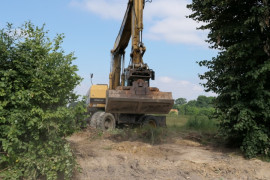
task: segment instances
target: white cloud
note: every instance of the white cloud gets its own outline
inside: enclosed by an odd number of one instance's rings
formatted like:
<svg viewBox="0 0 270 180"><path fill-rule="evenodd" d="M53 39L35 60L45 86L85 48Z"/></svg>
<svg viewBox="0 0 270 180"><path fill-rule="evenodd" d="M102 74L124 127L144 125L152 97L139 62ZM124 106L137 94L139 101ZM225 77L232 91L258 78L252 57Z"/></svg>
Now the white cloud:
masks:
<svg viewBox="0 0 270 180"><path fill-rule="evenodd" d="M151 3L148 8L145 8L145 19L150 22L151 26L150 26L148 31L146 31L146 37L156 40L165 40L169 42L176 43L192 44L201 45L205 45L204 39L206 39L206 33L201 31L196 30L196 27L199 27L201 25L190 19L185 17L193 12L186 8L186 6L189 2L186 0L179 1L181 0L156 0Z"/></svg>
<svg viewBox="0 0 270 180"><path fill-rule="evenodd" d="M197 84L184 80L178 80L168 77L161 77L154 81L152 81L151 86L153 87L157 87L161 90L160 91L168 92L172 92L174 100L180 97L187 98L185 99L191 100L195 99L200 95L213 96L217 96L213 93L206 93L201 85Z"/></svg>
<svg viewBox="0 0 270 180"><path fill-rule="evenodd" d="M80 1L76 0L72 0L70 4L70 5L74 7L78 7L85 10L89 11L102 17L103 18L108 19L112 19L121 20L124 15L125 8L127 3L123 4L123 0L86 0Z"/></svg>
<svg viewBox="0 0 270 180"><path fill-rule="evenodd" d="M187 15L191 14L190 10L186 8L186 4L191 3L187 0L154 0L151 4L147 2L144 13L145 25L145 37L149 39L156 40L163 40L172 43L180 43L205 46L207 44L203 41L206 39L206 33L195 29L201 25L190 19L186 18ZM109 19L113 19L121 21L124 15L126 7L128 0L73 0L69 5L84 9L99 16L103 18Z"/></svg>

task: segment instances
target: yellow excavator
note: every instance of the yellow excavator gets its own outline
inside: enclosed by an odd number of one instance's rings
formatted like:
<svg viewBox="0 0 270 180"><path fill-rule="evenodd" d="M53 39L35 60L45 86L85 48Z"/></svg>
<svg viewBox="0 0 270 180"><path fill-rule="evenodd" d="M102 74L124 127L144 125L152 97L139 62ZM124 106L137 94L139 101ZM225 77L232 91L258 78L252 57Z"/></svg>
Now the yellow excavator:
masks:
<svg viewBox="0 0 270 180"><path fill-rule="evenodd" d="M146 1L144 0L129 0L124 18L113 48L111 51L111 68L109 78L109 86L102 84L92 85L88 94L88 110L91 115L89 124L93 127L104 129L102 130L114 129L116 125L129 124L139 125L148 124L155 127L160 126L166 126L166 116L161 116L161 114L168 114L174 103L171 92L161 92L157 87L150 87L150 79L155 80L155 71L149 68L147 64L143 62L143 56L146 50L146 48L142 42L143 22L143 12ZM125 68L125 51L131 38L132 42L131 47L130 62L127 68ZM158 114L158 116L152 115L154 114Z"/></svg>

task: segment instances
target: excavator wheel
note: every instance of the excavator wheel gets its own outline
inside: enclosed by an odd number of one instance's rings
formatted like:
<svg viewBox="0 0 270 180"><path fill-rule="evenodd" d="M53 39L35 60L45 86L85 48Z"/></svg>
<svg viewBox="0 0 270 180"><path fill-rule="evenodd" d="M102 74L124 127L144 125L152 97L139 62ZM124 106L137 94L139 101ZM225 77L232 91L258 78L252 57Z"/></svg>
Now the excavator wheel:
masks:
<svg viewBox="0 0 270 180"><path fill-rule="evenodd" d="M149 126L154 128L158 127L158 123L156 118L153 116L146 116L144 119L143 124L141 125L145 126Z"/></svg>
<svg viewBox="0 0 270 180"><path fill-rule="evenodd" d="M101 115L102 114L105 112L99 111L97 112L96 112L92 115L91 119L90 124L91 127L95 128L99 127L97 125L99 119Z"/></svg>
<svg viewBox="0 0 270 180"><path fill-rule="evenodd" d="M116 122L114 116L110 113L106 113L104 112L101 114L100 115L97 122L97 127L103 130L104 131L111 130L115 129Z"/></svg>

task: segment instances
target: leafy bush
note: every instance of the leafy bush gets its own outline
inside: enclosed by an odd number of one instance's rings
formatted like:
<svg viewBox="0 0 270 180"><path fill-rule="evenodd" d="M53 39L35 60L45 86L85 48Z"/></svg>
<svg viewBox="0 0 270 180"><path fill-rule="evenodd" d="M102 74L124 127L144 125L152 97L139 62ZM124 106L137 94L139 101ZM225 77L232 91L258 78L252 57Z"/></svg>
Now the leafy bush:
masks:
<svg viewBox="0 0 270 180"><path fill-rule="evenodd" d="M213 112L214 114L213 102L215 98L216 97L208 97L201 95L199 96L198 96L197 100L192 100L186 103L182 103L181 105L179 102L173 106L175 107L173 108L178 109L180 115L201 115L212 116ZM183 99L185 98L179 98L178 101Z"/></svg>
<svg viewBox="0 0 270 180"><path fill-rule="evenodd" d="M206 116L209 118L212 118L213 114L214 116L215 110L214 108L200 108L197 114L198 115L199 115L203 116L201 115Z"/></svg>
<svg viewBox="0 0 270 180"><path fill-rule="evenodd" d="M208 117L203 115L201 116L196 115L194 116L190 116L185 126L189 129L197 130L201 131L210 132L216 132L218 127L217 126L217 120L208 118Z"/></svg>
<svg viewBox="0 0 270 180"><path fill-rule="evenodd" d="M172 111L168 114L171 116L178 116L178 112L174 111Z"/></svg>
<svg viewBox="0 0 270 180"><path fill-rule="evenodd" d="M63 137L70 135L77 129L77 125L78 119L83 112L83 108L76 107L68 109L67 104L76 100L77 96L73 93L73 89L78 85L81 79L76 73L77 67L71 64L74 58L72 53L66 55L60 46L63 39L63 35L58 35L52 42L48 36L48 32L44 31L44 26L40 28L35 26L28 21L22 26L15 29L9 23L6 29L0 30L0 132L0 167L1 177L5 179L36 179L42 177L49 179L56 179L59 173L64 174L65 178L70 178L73 170L76 164L70 148Z"/></svg>

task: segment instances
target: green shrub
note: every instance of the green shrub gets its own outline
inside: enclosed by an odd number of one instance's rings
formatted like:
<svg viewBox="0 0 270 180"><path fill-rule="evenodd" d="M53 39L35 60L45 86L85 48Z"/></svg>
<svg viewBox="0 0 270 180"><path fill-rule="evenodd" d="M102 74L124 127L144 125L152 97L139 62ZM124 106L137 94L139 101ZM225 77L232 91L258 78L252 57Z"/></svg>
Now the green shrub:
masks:
<svg viewBox="0 0 270 180"><path fill-rule="evenodd" d="M186 126L186 128L200 131L211 132L216 132L217 130L217 121L214 119L210 119L206 116L202 115L203 116L196 115L194 116L190 116L185 126Z"/></svg>
<svg viewBox="0 0 270 180"><path fill-rule="evenodd" d="M63 138L71 134L78 128L77 123L85 110L79 106L72 108L67 108L68 103L76 101L77 96L73 93L73 89L78 85L81 79L76 73L77 67L71 64L74 58L72 53L65 55L60 45L63 39L63 35L58 35L52 42L48 37L44 27L40 28L36 27L27 21L22 27L14 28L10 24L4 29L0 30L0 132L0 176L4 179L37 179L43 177L47 179L56 179L61 172L67 179L71 177L73 169L76 165L75 161L70 148Z"/></svg>
<svg viewBox="0 0 270 180"><path fill-rule="evenodd" d="M167 129L165 128L159 127L155 127L155 128L150 125L146 125L141 128L136 130L136 133L138 137L142 139L146 142L151 143L152 145L160 143L164 140L167 135Z"/></svg>
<svg viewBox="0 0 270 180"><path fill-rule="evenodd" d="M178 112L172 111L168 114L171 116L178 116Z"/></svg>

